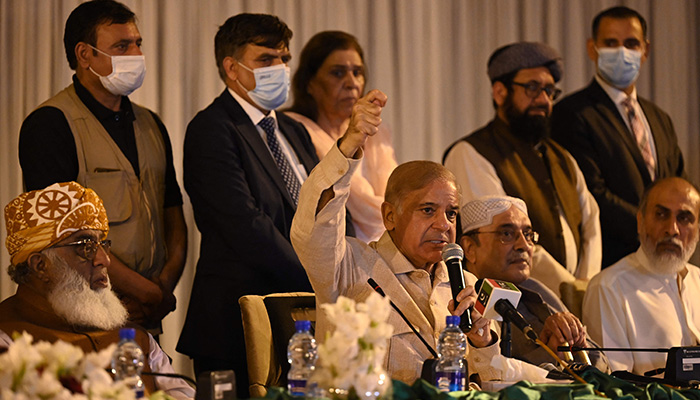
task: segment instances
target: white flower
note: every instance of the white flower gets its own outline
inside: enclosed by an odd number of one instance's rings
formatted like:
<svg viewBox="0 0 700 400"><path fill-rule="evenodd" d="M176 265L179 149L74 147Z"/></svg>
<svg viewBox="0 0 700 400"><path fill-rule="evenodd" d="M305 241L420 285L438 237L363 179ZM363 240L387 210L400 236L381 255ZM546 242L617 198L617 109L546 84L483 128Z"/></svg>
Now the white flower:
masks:
<svg viewBox="0 0 700 400"><path fill-rule="evenodd" d="M391 311L389 299L380 295L373 293L366 299L364 304L358 305L358 311L366 309L368 314L372 321L377 323L386 322L388 318Z"/></svg>
<svg viewBox="0 0 700 400"><path fill-rule="evenodd" d="M101 380L94 380L96 381L87 380L83 381L83 390L90 400L99 399L122 400L135 400L135 392L124 384L124 382L111 382L111 378L109 383Z"/></svg>
<svg viewBox="0 0 700 400"><path fill-rule="evenodd" d="M376 398L386 385L389 379L384 372L383 365L388 340L393 332L393 327L386 323L390 312L389 301L373 291L365 302L357 304L351 299L341 296L335 304L322 304L321 308L329 321L335 328L318 347L319 365L323 368L316 368L315 381L324 382L331 387L347 390L354 386L360 398Z"/></svg>
<svg viewBox="0 0 700 400"><path fill-rule="evenodd" d="M59 340L52 344L45 342L39 342L34 346L41 355L46 366L44 372L50 372L59 377L67 375L73 375L74 371L79 365L83 358L84 354L80 348Z"/></svg>
<svg viewBox="0 0 700 400"><path fill-rule="evenodd" d="M96 370L99 372L105 372L104 370L110 367L112 356L118 344L113 343L106 348L96 353L94 352L86 354L80 366L78 367L77 374L81 376L91 376L92 372ZM111 376L107 375L111 379Z"/></svg>
<svg viewBox="0 0 700 400"><path fill-rule="evenodd" d="M32 344L33 337L25 332L21 334L14 334L14 341L5 353L0 355L0 400L135 400L135 392L122 382L114 382L111 375L104 369L109 365L116 343L97 353L84 354L80 348L60 341L54 343L40 342ZM171 399L164 392L157 392L150 396L152 400ZM62 377L76 383L72 386L64 387L61 381ZM71 389L81 390L85 393L71 393Z"/></svg>
<svg viewBox="0 0 700 400"><path fill-rule="evenodd" d="M37 397L44 399L49 398L67 398L70 393L50 371L44 370L38 378L31 383L32 387L31 389Z"/></svg>
<svg viewBox="0 0 700 400"><path fill-rule="evenodd" d="M31 343L34 338L26 332L21 335L15 337L13 343L4 354L0 355L0 374L9 374L11 386L16 385L18 380L25 371L34 369L42 360L41 354L33 347ZM5 381L5 378L0 381Z"/></svg>

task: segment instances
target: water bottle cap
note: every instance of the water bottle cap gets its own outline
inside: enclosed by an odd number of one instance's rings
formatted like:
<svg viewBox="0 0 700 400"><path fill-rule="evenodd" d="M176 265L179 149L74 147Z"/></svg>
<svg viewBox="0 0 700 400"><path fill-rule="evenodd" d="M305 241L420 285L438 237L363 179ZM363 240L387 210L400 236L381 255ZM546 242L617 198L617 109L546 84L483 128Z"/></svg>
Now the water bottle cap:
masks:
<svg viewBox="0 0 700 400"><path fill-rule="evenodd" d="M300 321L295 321L295 328L297 332L302 331L309 331L311 328L311 322L308 320L298 320Z"/></svg>
<svg viewBox="0 0 700 400"><path fill-rule="evenodd" d="M460 321L460 316L452 315L448 315L446 318L446 324L449 325L459 325Z"/></svg>
<svg viewBox="0 0 700 400"><path fill-rule="evenodd" d="M120 340L134 340L135 338L135 329L133 328L121 328L119 332L119 336Z"/></svg>

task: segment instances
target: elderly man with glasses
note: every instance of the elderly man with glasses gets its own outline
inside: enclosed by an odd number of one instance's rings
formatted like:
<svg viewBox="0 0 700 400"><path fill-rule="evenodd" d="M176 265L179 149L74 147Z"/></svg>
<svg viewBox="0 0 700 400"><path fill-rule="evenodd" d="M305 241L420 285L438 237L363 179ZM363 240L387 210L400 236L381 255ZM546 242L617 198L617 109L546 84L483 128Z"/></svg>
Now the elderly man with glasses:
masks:
<svg viewBox="0 0 700 400"><path fill-rule="evenodd" d="M556 50L543 43L518 42L501 47L492 54L488 62L488 75L491 81L493 103L496 110L495 118L484 127L452 144L444 154L443 164L455 174L463 192L463 204L484 195L507 195L522 198L530 209L532 219L540 232L540 243L535 252L536 276L558 295L561 281L587 280L600 271L601 257L601 234L599 220L599 210L573 157L564 149L549 138L549 122L553 102L562 92L555 85L561 78L563 66L560 56Z"/></svg>
<svg viewBox="0 0 700 400"><path fill-rule="evenodd" d="M106 211L102 201L93 190L85 188L75 182L55 183L44 189L27 192L12 200L4 209L7 232L6 246L11 258L8 273L18 287L14 295L0 303L0 353L12 343L11 335L26 331L37 341L55 342L61 340L79 347L86 353L101 350L119 341L119 328L132 326L136 332L135 339L146 354L144 372L174 373L169 359L149 333L138 325L127 322L128 312L112 289L107 270L111 263L110 240L106 239L109 229ZM143 380L149 394L161 389L176 399L192 399L195 391L182 379L144 375Z"/></svg>
<svg viewBox="0 0 700 400"><path fill-rule="evenodd" d="M555 351L558 346L569 345L588 347L595 346L589 340L581 321L571 313L556 295L538 280L530 277L534 249L540 235L533 230L528 214L527 206L523 200L506 196L484 196L465 204L461 211L462 234L459 241L464 250L466 269L480 279L488 278L514 283L522 293L517 309L538 334L541 340ZM512 357L537 365L544 363L553 363L554 359L544 350L532 342L520 331L512 329ZM590 358L594 366L604 371L608 370L606 360L600 352L591 352ZM489 354L484 352L489 350L494 353L498 352L497 345L481 350L481 359L490 360Z"/></svg>

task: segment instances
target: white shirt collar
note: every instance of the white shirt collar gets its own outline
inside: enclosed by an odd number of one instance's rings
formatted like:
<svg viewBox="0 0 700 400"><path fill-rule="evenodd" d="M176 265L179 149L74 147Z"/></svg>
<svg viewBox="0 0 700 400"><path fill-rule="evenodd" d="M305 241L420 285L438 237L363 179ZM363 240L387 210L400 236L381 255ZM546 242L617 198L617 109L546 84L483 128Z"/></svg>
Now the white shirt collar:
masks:
<svg viewBox="0 0 700 400"><path fill-rule="evenodd" d="M267 115L251 104L239 95L233 90L228 86L228 91L239 104L243 109L249 117L253 124L257 126L258 124L264 117L269 116L273 118L277 125L276 115L275 110L270 110L269 114Z"/></svg>
<svg viewBox="0 0 700 400"><path fill-rule="evenodd" d="M628 95L623 91L607 83L599 74L595 74L595 78L598 83L618 107L623 101L627 99ZM631 92L630 97L636 101L637 98L636 85Z"/></svg>

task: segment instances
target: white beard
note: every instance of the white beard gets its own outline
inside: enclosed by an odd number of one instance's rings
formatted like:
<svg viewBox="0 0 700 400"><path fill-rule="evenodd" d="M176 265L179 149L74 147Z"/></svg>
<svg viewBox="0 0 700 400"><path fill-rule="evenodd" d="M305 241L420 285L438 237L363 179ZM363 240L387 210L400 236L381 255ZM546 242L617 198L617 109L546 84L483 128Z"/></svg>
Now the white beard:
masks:
<svg viewBox="0 0 700 400"><path fill-rule="evenodd" d="M55 276L62 277L48 295L47 298L56 314L63 318L69 323L74 325L97 328L103 330L112 330L123 326L127 320L128 312L111 289L111 282L105 289L92 290L88 282L78 272L71 268L63 258L50 252L43 253L48 257L56 271Z"/></svg>
<svg viewBox="0 0 700 400"><path fill-rule="evenodd" d="M646 234L646 232L641 232L640 239L642 249L650 262L649 265L642 263L643 267L648 271L655 274L676 274L680 272L685 268L686 264L694 252L698 241L694 241L685 248L680 240L676 238L667 238L655 243ZM681 256L675 254L666 252L659 254L656 250L657 244L665 240L678 245L681 249Z"/></svg>

